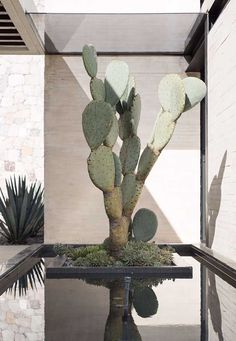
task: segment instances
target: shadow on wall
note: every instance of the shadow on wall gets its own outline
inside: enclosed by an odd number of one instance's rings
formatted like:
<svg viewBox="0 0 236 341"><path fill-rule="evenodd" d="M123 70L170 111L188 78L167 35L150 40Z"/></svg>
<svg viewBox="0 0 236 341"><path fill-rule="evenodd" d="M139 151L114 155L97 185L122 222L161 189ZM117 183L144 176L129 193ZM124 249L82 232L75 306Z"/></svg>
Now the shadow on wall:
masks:
<svg viewBox="0 0 236 341"><path fill-rule="evenodd" d="M88 176L86 164L86 160L89 154L89 150L82 132L82 112L86 104L90 101L84 89L88 86L89 81L84 73L80 57L66 57L52 55L46 56L45 71L45 243L59 242L66 243L96 243L101 242L107 237L109 226L103 203L102 194L91 182ZM157 236L158 242L180 242L179 238L171 225L148 190L145 187L139 205L151 208L156 212L159 219L159 230Z"/></svg>
<svg viewBox="0 0 236 341"><path fill-rule="evenodd" d="M211 248L214 240L216 225L216 221L219 213L221 202L221 190L223 179L225 168L227 156L227 152L226 150L222 159L220 167L217 175L215 175L210 186L210 188L208 194L207 203L208 201L208 217L207 234L206 238L208 247Z"/></svg>
<svg viewBox="0 0 236 341"><path fill-rule="evenodd" d="M216 223L220 208L221 202L221 190L225 168L227 156L227 152L226 150L222 159L218 174L214 176L209 190L208 197L208 218L207 241L207 246L211 248L213 244L216 228ZM224 339L222 329L222 323L221 306L218 293L217 294L216 279L216 275L212 272L208 270L208 306L210 313L213 328L215 332L218 336L219 341L223 341Z"/></svg>

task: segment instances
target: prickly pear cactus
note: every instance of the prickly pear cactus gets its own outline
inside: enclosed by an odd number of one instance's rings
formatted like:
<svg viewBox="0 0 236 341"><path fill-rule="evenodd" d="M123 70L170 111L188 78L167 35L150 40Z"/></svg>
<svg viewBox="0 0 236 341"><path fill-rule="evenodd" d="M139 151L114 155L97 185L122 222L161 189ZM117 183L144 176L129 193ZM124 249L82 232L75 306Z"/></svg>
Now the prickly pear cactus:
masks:
<svg viewBox="0 0 236 341"><path fill-rule="evenodd" d="M88 161L88 169L89 175L94 185L103 192L105 210L110 224L109 248L112 255L117 256L130 237L136 240L148 241L154 237L157 229L157 219L155 213L147 209L141 209L131 218L147 177L162 151L172 137L178 120L181 114L198 104L204 97L206 93L206 85L200 80L193 77L181 79L179 75L171 74L164 77L159 84L158 93L161 108L156 120L150 140L140 156L141 143L138 134L138 128L141 110L141 100L140 95L136 93L134 76L130 75L128 66L124 61L113 60L107 67L104 81L97 78L97 60L95 48L90 45L85 45L83 49L83 60L86 71L91 78L90 85L92 100L86 107L83 113L82 122L84 134L91 151ZM112 149L116 144L119 135L122 142L119 157ZM138 300L147 294L151 296L151 292L146 292L136 298L136 305L138 310ZM156 308L156 303L153 299L153 312ZM146 315L146 312L141 312L141 315Z"/></svg>

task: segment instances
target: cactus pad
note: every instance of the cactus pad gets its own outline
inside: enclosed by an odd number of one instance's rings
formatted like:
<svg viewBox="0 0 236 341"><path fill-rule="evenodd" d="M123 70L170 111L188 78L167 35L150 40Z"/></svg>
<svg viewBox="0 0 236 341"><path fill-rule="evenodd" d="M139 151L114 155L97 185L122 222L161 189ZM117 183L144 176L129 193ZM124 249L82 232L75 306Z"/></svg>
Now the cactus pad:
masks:
<svg viewBox="0 0 236 341"><path fill-rule="evenodd" d="M138 167L137 178L139 180L145 180L150 172L157 159L159 155L159 152L155 153L149 145L147 145L145 149L143 151L141 155L141 156Z"/></svg>
<svg viewBox="0 0 236 341"><path fill-rule="evenodd" d="M90 91L93 99L99 101L105 101L105 87L103 81L95 77L96 78L92 78L90 82Z"/></svg>
<svg viewBox="0 0 236 341"><path fill-rule="evenodd" d="M143 208L137 211L134 217L133 222L132 229L133 227L133 232L135 239L140 241L141 240L145 242L151 240L154 236L156 232L157 228L157 219L155 213L148 209Z"/></svg>
<svg viewBox="0 0 236 341"><path fill-rule="evenodd" d="M131 114L128 110L121 115L120 116L118 123L119 127L119 135L122 140L126 139L127 138L131 135L132 131Z"/></svg>
<svg viewBox="0 0 236 341"><path fill-rule="evenodd" d="M136 191L136 178L134 174L128 174L124 176L123 181L121 186L122 192L123 203L123 207L126 208L126 206L130 204L130 202L134 196Z"/></svg>
<svg viewBox="0 0 236 341"><path fill-rule="evenodd" d="M83 131L87 142L91 149L95 149L102 144L105 139L110 132L113 121L113 109L108 103L96 101L91 101L86 107L83 113L82 118Z"/></svg>
<svg viewBox="0 0 236 341"><path fill-rule="evenodd" d="M115 187L113 191L111 192L104 193L104 203L106 211L108 217L113 219L117 219L121 218L122 214L122 195L120 187Z"/></svg>
<svg viewBox="0 0 236 341"><path fill-rule="evenodd" d="M139 137L135 135L126 139L125 139L122 145L120 152L120 159L122 166L122 172L124 175L130 173L134 172L135 169L139 158L140 150L141 145Z"/></svg>
<svg viewBox="0 0 236 341"><path fill-rule="evenodd" d="M115 187L121 185L122 173L122 169L120 160L118 156L113 152L114 163L115 167Z"/></svg>
<svg viewBox="0 0 236 341"><path fill-rule="evenodd" d="M184 79L183 78L183 82L185 90L186 96L184 112L192 108L196 105L201 102L201 100L205 97L206 93L206 87L205 83L201 80L195 77L188 77Z"/></svg>
<svg viewBox="0 0 236 341"><path fill-rule="evenodd" d="M143 318L146 318L156 314L158 309L159 304L156 296L153 290L149 287L143 287L145 288L136 289L134 292L133 304L136 311L139 316Z"/></svg>
<svg viewBox="0 0 236 341"><path fill-rule="evenodd" d="M95 48L91 45L84 45L82 55L84 65L86 70L90 77L96 77L97 73L97 56Z"/></svg>
<svg viewBox="0 0 236 341"><path fill-rule="evenodd" d="M118 122L117 118L115 114L113 114L113 120L111 128L109 133L106 138L104 142L105 145L110 147L112 148L116 142L118 137L119 131Z"/></svg>
<svg viewBox="0 0 236 341"><path fill-rule="evenodd" d="M127 64L124 62L116 60L113 60L108 66L106 72L105 79L106 101L107 102L111 104L113 106L117 104L124 92L126 88L128 80L129 73L129 69Z"/></svg>
<svg viewBox="0 0 236 341"><path fill-rule="evenodd" d="M132 106L130 112L131 110L131 119L133 123L132 126L133 130L132 128L134 134L137 135L137 131L140 118L141 110L141 99L139 94L138 94L134 97Z"/></svg>
<svg viewBox="0 0 236 341"><path fill-rule="evenodd" d="M159 116L156 122L156 125L153 137L153 139L149 146L153 149L154 153L158 154L167 144L173 134L175 127L175 123L173 119L172 113L168 112L162 112Z"/></svg>
<svg viewBox="0 0 236 341"><path fill-rule="evenodd" d="M94 185L100 189L104 192L110 192L114 189L115 171L114 161L113 154L111 148L104 146L100 146L95 150L91 152L87 162L88 162L88 169L89 175Z"/></svg>
<svg viewBox="0 0 236 341"><path fill-rule="evenodd" d="M134 186L133 183L131 187L132 191L129 193L128 193L127 197L129 197L129 201L125 202L125 204L123 200L123 210L125 215L127 216L131 216L136 205L143 188L144 183L141 181L136 180L135 185L135 189L132 187ZM123 191L122 189L122 194L124 191L124 193L129 190L130 183L128 183L127 188L126 187ZM127 174L124 178L124 179L128 177L130 175L132 176L133 174ZM122 186L124 186L124 188L126 184L123 180ZM129 182L128 180L129 178L127 180L127 182ZM124 200L124 197L123 198Z"/></svg>
<svg viewBox="0 0 236 341"><path fill-rule="evenodd" d="M120 101L124 111L126 110L130 110L130 109L132 105L135 94L135 80L133 76L129 76L128 82L124 93L121 98Z"/></svg>
<svg viewBox="0 0 236 341"><path fill-rule="evenodd" d="M172 117L174 121L178 118L183 111L184 110L185 102L185 90L183 82L179 76L175 74L171 74L166 76L161 80L161 81L159 85L158 92L159 98L161 105L164 110L172 113Z"/></svg>

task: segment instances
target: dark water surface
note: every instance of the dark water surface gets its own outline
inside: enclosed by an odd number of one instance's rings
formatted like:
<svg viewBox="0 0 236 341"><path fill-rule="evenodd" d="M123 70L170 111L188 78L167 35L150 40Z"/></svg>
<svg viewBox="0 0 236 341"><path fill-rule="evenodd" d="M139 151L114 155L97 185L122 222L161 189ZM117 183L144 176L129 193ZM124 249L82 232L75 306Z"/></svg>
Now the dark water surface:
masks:
<svg viewBox="0 0 236 341"><path fill-rule="evenodd" d="M44 266L42 262L16 283L0 296L0 341L42 340L51 341L101 341L129 341L158 341L213 341L217 340L232 341L236 340L236 289L195 260L191 257L183 257L187 265L193 265L193 279L163 279L155 278L146 280L140 279L126 278L126 284L124 278L108 279L45 279L43 284L41 278Z"/></svg>

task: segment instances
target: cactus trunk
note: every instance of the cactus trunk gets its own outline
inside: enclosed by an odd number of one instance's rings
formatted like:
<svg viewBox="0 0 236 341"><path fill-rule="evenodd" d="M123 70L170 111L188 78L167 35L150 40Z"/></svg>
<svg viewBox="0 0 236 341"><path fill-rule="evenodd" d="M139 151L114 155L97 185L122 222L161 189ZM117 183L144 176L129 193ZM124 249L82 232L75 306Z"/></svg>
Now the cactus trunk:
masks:
<svg viewBox="0 0 236 341"><path fill-rule="evenodd" d="M130 217L122 216L121 218L117 219L110 219L110 233L109 237L110 243L110 252L115 258L119 256L121 249L127 244L128 240L129 231L129 227L131 219Z"/></svg>

